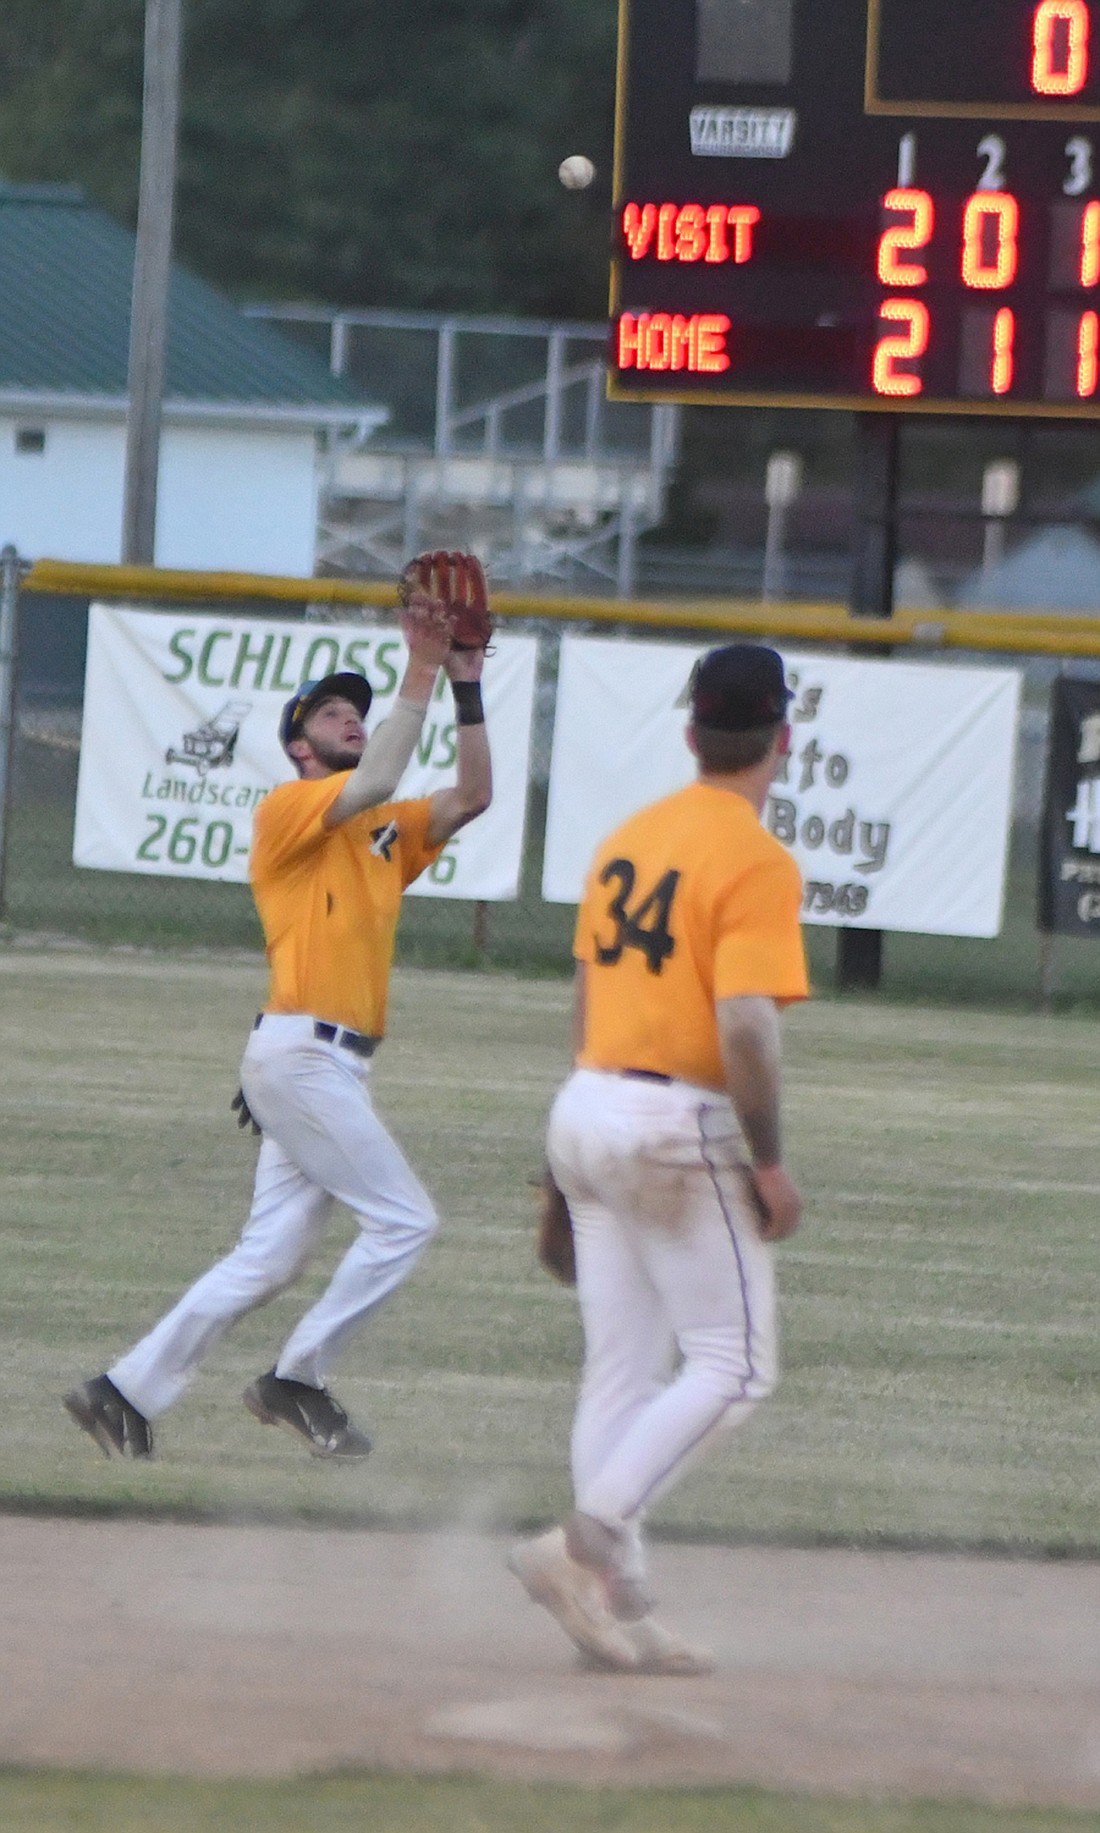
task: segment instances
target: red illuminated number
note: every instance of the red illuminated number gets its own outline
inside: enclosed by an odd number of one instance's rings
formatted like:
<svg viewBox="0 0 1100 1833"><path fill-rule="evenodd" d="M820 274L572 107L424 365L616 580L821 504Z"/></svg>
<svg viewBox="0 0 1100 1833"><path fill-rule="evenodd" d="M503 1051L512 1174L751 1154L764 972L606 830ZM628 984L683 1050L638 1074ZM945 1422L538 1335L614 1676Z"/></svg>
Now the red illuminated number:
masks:
<svg viewBox="0 0 1100 1833"><path fill-rule="evenodd" d="M1100 202L1092 201L1086 205L1082 214L1079 276L1082 287L1094 287L1100 280Z"/></svg>
<svg viewBox="0 0 1100 1833"><path fill-rule="evenodd" d="M991 390L996 395L1007 393L1011 387L1014 373L1014 352L1015 318L1011 308L1003 307L996 312L993 324L992 343L992 359L990 376Z"/></svg>
<svg viewBox="0 0 1100 1833"><path fill-rule="evenodd" d="M923 248L930 241L934 224L933 200L926 191L899 187L888 191L882 201L884 209L908 214L910 221L887 226L879 240L877 270L879 278L884 284L894 286L916 286L924 284L927 279L927 270L924 264L899 260L899 252Z"/></svg>
<svg viewBox="0 0 1100 1833"><path fill-rule="evenodd" d="M1100 318L1095 310L1082 314L1078 329L1076 379L1076 393L1081 398L1089 398L1095 394L1100 376Z"/></svg>
<svg viewBox="0 0 1100 1833"><path fill-rule="evenodd" d="M874 353L872 376L873 388L880 394L892 397L912 396L921 392L923 384L919 374L894 368L897 362L918 359L928 347L930 323L928 310L921 301L913 299L891 299L883 302L879 310L880 319L907 324L905 332L891 333L880 338Z"/></svg>
<svg viewBox="0 0 1100 1833"><path fill-rule="evenodd" d="M1088 72L1089 9L1084 0L1041 0L1035 11L1033 22L1033 52L1031 78L1033 90L1040 95L1069 96L1079 93L1086 81Z"/></svg>
<svg viewBox="0 0 1100 1833"><path fill-rule="evenodd" d="M1018 205L1014 196L1002 192L977 192L971 196L965 207L963 226L962 278L967 287L993 290L1008 287L1015 277L1018 263Z"/></svg>

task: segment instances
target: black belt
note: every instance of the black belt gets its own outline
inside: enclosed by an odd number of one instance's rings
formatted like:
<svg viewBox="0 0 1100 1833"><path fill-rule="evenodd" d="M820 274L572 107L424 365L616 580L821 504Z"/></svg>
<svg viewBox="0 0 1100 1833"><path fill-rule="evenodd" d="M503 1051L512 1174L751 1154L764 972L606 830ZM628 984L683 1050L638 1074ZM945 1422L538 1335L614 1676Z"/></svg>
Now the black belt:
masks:
<svg viewBox="0 0 1100 1833"><path fill-rule="evenodd" d="M650 1081L662 1084L669 1084L674 1078L664 1073L641 1068L625 1068L618 1071L621 1076L629 1078Z"/></svg>
<svg viewBox="0 0 1100 1833"><path fill-rule="evenodd" d="M380 1037L359 1033L324 1021L314 1020L314 1035L318 1040L337 1044L366 1059L372 1056L381 1041Z"/></svg>
<svg viewBox="0 0 1100 1833"><path fill-rule="evenodd" d="M371 1058L382 1040L377 1036L360 1033L325 1021L313 1020L314 1037L320 1041L334 1043L364 1058ZM260 1012L255 1020L254 1029L259 1027L265 1015Z"/></svg>

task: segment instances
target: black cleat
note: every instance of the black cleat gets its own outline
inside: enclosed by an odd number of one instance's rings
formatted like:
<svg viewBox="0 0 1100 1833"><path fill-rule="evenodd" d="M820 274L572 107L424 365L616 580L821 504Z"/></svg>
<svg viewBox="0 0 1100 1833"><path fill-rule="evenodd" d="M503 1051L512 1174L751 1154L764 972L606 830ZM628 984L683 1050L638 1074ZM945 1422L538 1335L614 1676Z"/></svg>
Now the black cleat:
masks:
<svg viewBox="0 0 1100 1833"><path fill-rule="evenodd" d="M365 1458L371 1450L371 1439L351 1423L345 1410L325 1388L316 1388L294 1380L279 1378L273 1370L261 1376L244 1391L243 1400L249 1411L262 1423L279 1425L307 1441L314 1457Z"/></svg>
<svg viewBox="0 0 1100 1833"><path fill-rule="evenodd" d="M82 1429L95 1439L106 1457L129 1455L133 1458L151 1458L154 1454L152 1429L148 1420L124 1398L105 1373L88 1381L65 1395L63 1403L71 1416Z"/></svg>

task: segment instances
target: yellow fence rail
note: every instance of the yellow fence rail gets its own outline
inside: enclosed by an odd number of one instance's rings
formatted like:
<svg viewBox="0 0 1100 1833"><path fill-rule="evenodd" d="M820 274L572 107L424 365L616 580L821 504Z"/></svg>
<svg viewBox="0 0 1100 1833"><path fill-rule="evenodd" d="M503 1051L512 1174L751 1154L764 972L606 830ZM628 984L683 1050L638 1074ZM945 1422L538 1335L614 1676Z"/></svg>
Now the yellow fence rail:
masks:
<svg viewBox="0 0 1100 1833"><path fill-rule="evenodd" d="M767 636L817 642L1072 656L1100 656L1100 617L1075 616L1063 612L935 611L901 606L891 619L857 618L840 602L796 602L709 598L633 601L603 598L551 597L501 591L493 594L494 613L502 617ZM393 607L398 600L395 582L341 578L296 578L271 575L76 563L41 558L33 563L20 582L23 591L115 599L198 603L308 603L312 605Z"/></svg>

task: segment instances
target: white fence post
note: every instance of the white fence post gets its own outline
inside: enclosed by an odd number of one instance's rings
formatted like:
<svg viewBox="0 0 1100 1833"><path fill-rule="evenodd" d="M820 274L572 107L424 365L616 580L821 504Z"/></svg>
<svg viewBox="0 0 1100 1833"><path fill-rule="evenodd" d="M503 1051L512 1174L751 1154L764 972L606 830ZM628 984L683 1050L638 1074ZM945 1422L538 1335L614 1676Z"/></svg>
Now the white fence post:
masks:
<svg viewBox="0 0 1100 1833"><path fill-rule="evenodd" d="M777 450L769 457L766 470L765 499L768 510L761 595L764 601L783 596L786 588L785 539L787 510L796 500L801 490L802 462L798 453Z"/></svg>
<svg viewBox="0 0 1100 1833"><path fill-rule="evenodd" d="M985 468L982 479L981 508L984 519L982 572L983 582L987 580L1004 559L1006 521L1019 508L1020 488L1020 468L1014 459L990 462Z"/></svg>

